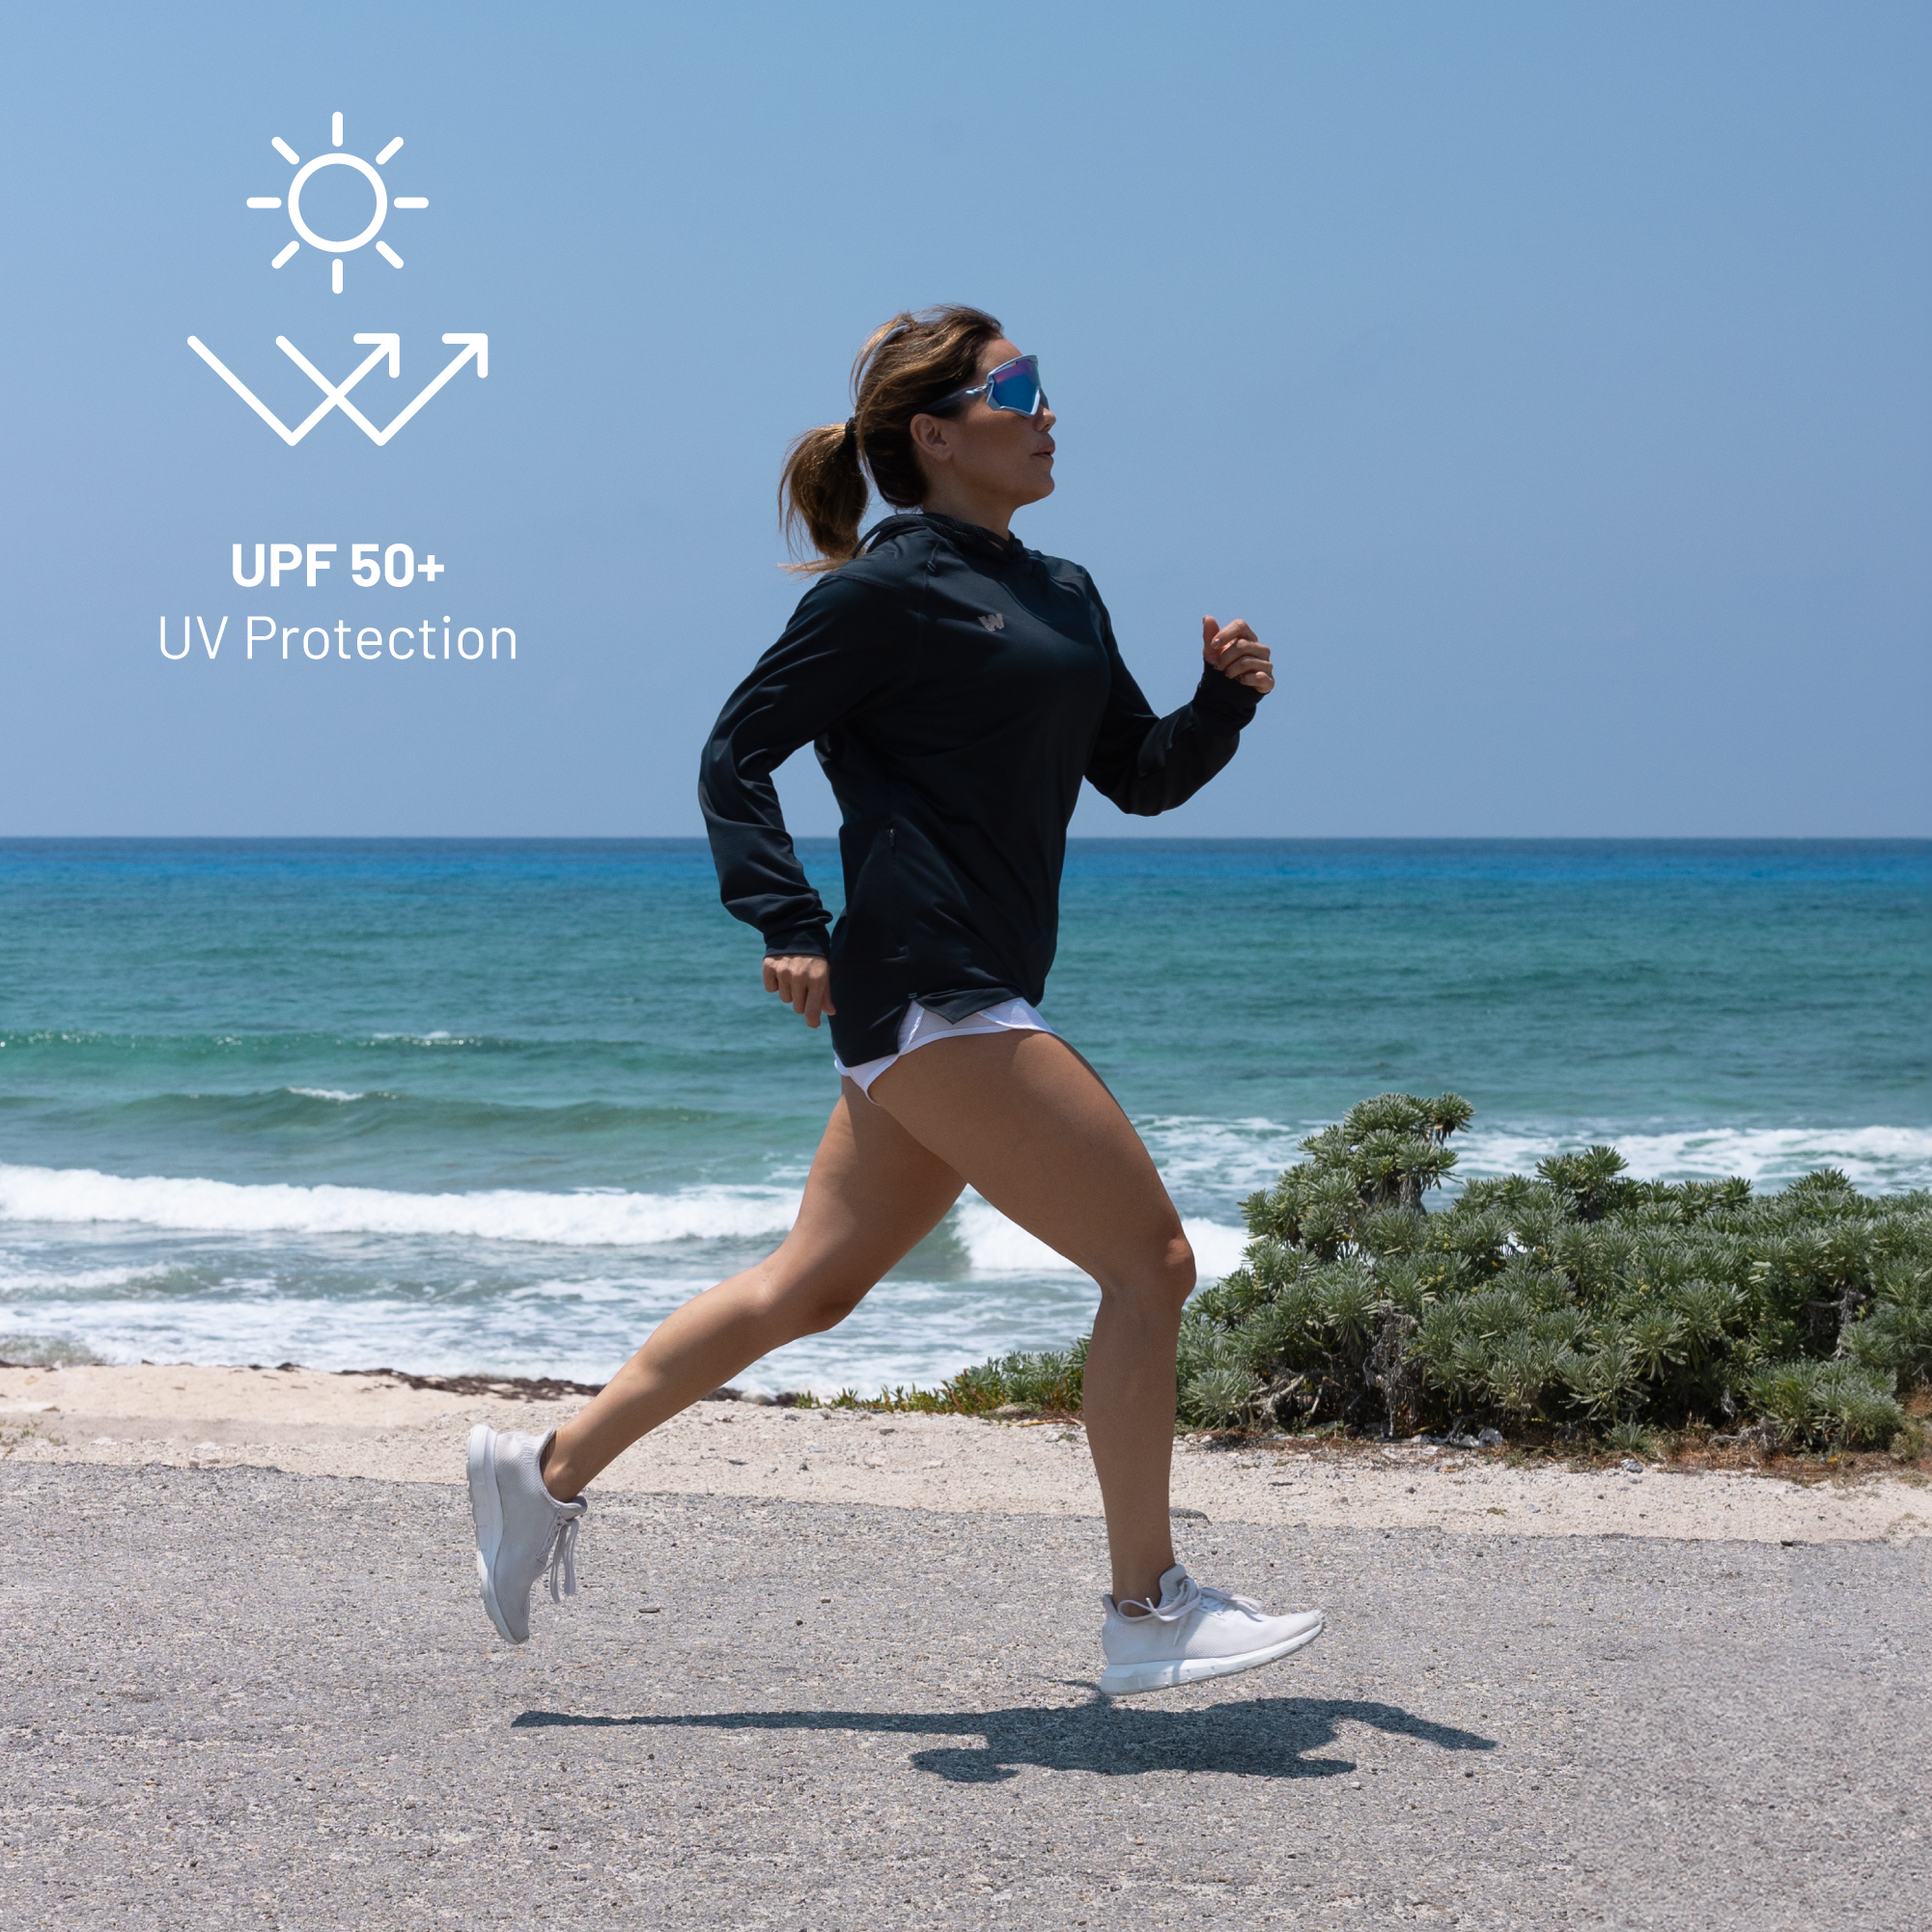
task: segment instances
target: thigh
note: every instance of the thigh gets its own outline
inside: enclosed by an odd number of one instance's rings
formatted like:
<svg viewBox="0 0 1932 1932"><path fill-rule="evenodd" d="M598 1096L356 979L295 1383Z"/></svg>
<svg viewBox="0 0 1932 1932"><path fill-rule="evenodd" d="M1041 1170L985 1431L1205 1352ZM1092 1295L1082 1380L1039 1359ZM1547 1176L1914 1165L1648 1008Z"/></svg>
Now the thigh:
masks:
<svg viewBox="0 0 1932 1932"><path fill-rule="evenodd" d="M805 1275L820 1281L828 1274L870 1286L938 1225L964 1189L964 1178L889 1115L872 1105L849 1080L845 1081L814 1159L797 1221L773 1259L785 1276Z"/></svg>
<svg viewBox="0 0 1932 1932"><path fill-rule="evenodd" d="M904 1056L873 1084L872 1098L922 1145L963 1177L1002 1213L1109 1287L1146 1267L1148 1258L1182 1234L1181 1223L1153 1162L1116 1101L1085 1062L1055 1035L1015 1031L938 1041Z"/></svg>

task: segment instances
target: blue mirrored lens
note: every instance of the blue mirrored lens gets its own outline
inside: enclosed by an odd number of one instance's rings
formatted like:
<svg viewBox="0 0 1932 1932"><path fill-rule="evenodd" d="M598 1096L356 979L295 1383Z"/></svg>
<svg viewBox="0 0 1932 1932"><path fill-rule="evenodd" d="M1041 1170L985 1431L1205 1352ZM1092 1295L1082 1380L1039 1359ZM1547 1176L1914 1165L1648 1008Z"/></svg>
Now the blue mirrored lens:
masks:
<svg viewBox="0 0 1932 1932"><path fill-rule="evenodd" d="M1014 411L1029 416L1037 412L1044 401L1038 371L1038 358L1029 354L1004 365L990 378L988 391L988 402L993 407Z"/></svg>

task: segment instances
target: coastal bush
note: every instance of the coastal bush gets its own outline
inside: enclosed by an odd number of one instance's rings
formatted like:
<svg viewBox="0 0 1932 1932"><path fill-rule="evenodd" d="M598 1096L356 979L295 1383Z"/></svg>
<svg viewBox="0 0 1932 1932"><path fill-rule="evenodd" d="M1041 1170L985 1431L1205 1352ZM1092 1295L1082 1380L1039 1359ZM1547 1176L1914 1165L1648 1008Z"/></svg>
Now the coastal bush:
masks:
<svg viewBox="0 0 1932 1932"><path fill-rule="evenodd" d="M1389 1094L1363 1103L1302 1146L1309 1158L1244 1204L1250 1239L1241 1267L1190 1302L1181 1344L1180 1394L1183 1418L1206 1426L1337 1423L1384 1432L1414 1425L1569 1428L1634 1443L1653 1425L1766 1423L1786 1445L1885 1445L1907 1422L1898 1392L1932 1377L1932 1194L1864 1197L1837 1170L1819 1169L1778 1192L1757 1195L1748 1182L1639 1183L1608 1145L1549 1157L1529 1175L1472 1181L1437 1213L1424 1205L1456 1164L1447 1141L1472 1115L1464 1100Z"/></svg>
<svg viewBox="0 0 1932 1932"><path fill-rule="evenodd" d="M1385 1094L1301 1144L1307 1158L1243 1205L1250 1237L1240 1268L1192 1298L1184 1318L1177 1373L1182 1422L1206 1428L1336 1427L1378 1434L1417 1427L1580 1435L1649 1454L1658 1430L1701 1423L1794 1447L1880 1447L1914 1436L1899 1396L1932 1381L1932 1193L1869 1198L1830 1167L1762 1195L1746 1181L1638 1182L1609 1145L1549 1157L1529 1174L1472 1181L1434 1213L1426 1205L1457 1164L1448 1143L1472 1116L1465 1100ZM1077 1411L1085 1342L1066 1353L1015 1356L962 1373L918 1405L984 1413L1012 1404Z"/></svg>

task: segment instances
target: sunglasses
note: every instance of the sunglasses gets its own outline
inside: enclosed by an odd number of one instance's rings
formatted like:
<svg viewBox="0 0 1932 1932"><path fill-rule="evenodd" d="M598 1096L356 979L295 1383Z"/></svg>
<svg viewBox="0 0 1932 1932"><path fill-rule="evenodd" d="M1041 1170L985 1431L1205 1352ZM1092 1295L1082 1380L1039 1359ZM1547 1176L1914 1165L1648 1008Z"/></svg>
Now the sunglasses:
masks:
<svg viewBox="0 0 1932 1932"><path fill-rule="evenodd" d="M1031 418L1049 405L1039 378L1039 357L1027 353L996 366L979 385L955 391L918 412L938 415L983 394L992 409L1015 412Z"/></svg>

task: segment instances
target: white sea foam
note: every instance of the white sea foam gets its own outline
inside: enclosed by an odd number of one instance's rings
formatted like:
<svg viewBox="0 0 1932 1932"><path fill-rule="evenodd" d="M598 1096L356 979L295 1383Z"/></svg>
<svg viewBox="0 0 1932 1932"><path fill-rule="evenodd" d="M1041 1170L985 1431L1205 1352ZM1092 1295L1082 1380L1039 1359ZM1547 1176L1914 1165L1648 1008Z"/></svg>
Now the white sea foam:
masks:
<svg viewBox="0 0 1932 1932"><path fill-rule="evenodd" d="M1230 1226L1220 1222L1190 1218L1184 1221L1184 1227L1194 1252L1198 1276L1202 1282L1219 1279L1240 1265L1248 1238L1245 1227Z"/></svg>
<svg viewBox="0 0 1932 1932"><path fill-rule="evenodd" d="M426 1194L333 1186L244 1185L212 1180L113 1176L93 1170L0 1166L0 1221L56 1224L129 1223L194 1234L352 1234L456 1237L573 1246L652 1246L680 1241L776 1237L789 1229L798 1213L801 1191L780 1187L695 1188L658 1195L605 1191L544 1192L518 1190ZM956 1226L975 1275L1078 1275L1078 1269L969 1190L956 1211ZM1221 1274L1237 1263L1245 1238L1240 1230L1210 1219L1190 1218L1185 1224L1204 1279ZM139 1277L129 1271L102 1276L102 1282ZM62 1275L62 1285L82 1286L78 1275Z"/></svg>
<svg viewBox="0 0 1932 1932"><path fill-rule="evenodd" d="M688 1280L615 1277L531 1282L527 1291L455 1303L390 1294L347 1301L257 1285L204 1299L125 1301L78 1296L0 1311L0 1327L75 1342L105 1360L227 1364L294 1360L323 1370L386 1366L443 1373L472 1370L603 1381L651 1329L693 1291ZM1063 1347L1091 1326L1096 1294L1085 1279L1011 1284L910 1278L882 1281L837 1330L779 1349L736 1379L746 1389L810 1388L828 1395L849 1385L865 1393L901 1384L933 1385L966 1365L1014 1351Z"/></svg>
<svg viewBox="0 0 1932 1932"><path fill-rule="evenodd" d="M1557 1125L1479 1125L1453 1138L1459 1179L1531 1172L1537 1161L1554 1153L1604 1141L1617 1146L1637 1178L1682 1180L1744 1176L1761 1188L1777 1188L1818 1166L1839 1167L1864 1191L1885 1192L1932 1186L1932 1129L1885 1126L1757 1128L1720 1126L1646 1131L1622 1122L1587 1122ZM1284 1124L1259 1118L1232 1122L1176 1116L1143 1119L1136 1123L1169 1188L1185 1206L1208 1204L1272 1185L1282 1169L1304 1159L1299 1142L1328 1123Z"/></svg>
<svg viewBox="0 0 1932 1932"><path fill-rule="evenodd" d="M956 1212L959 1235L976 1275L1078 1276L1081 1272L1054 1250L1005 1218L976 1193L968 1190ZM1218 1279L1238 1265L1247 1238L1242 1229L1205 1218L1187 1218L1183 1226L1194 1252L1201 1280Z"/></svg>
<svg viewBox="0 0 1932 1932"><path fill-rule="evenodd" d="M1183 1116L1158 1116L1139 1119L1135 1124L1172 1193L1245 1194L1272 1184L1285 1167L1302 1159L1298 1143L1316 1129L1310 1126L1290 1126L1258 1117L1233 1121Z"/></svg>
<svg viewBox="0 0 1932 1932"><path fill-rule="evenodd" d="M167 1273L167 1264L159 1262L136 1267L52 1270L18 1265L17 1257L0 1252L0 1298L9 1299L56 1291L65 1294L94 1293L152 1281Z"/></svg>
<svg viewBox="0 0 1932 1932"><path fill-rule="evenodd" d="M367 1097L364 1093L296 1086L285 1090L298 1096L339 1103L354 1102Z"/></svg>
<svg viewBox="0 0 1932 1932"><path fill-rule="evenodd" d="M1578 1149L1598 1141L1615 1144L1634 1178L1679 1180L1743 1177L1763 1188L1778 1188L1817 1166L1841 1168L1861 1190L1890 1193L1932 1185L1932 1129L1875 1126L1853 1128L1698 1128L1648 1133L1586 1126L1556 1131L1498 1129L1457 1137L1460 1178L1531 1171L1536 1162L1557 1151Z"/></svg>
<svg viewBox="0 0 1932 1932"><path fill-rule="evenodd" d="M259 1233L438 1235L567 1246L649 1246L675 1241L783 1234L797 1216L798 1191L773 1187L701 1188L661 1194L599 1191L546 1192L504 1190L465 1193L415 1193L336 1186L243 1185L200 1178L123 1177L87 1170L0 1165L0 1221L53 1223L129 1222L180 1231L248 1234Z"/></svg>

